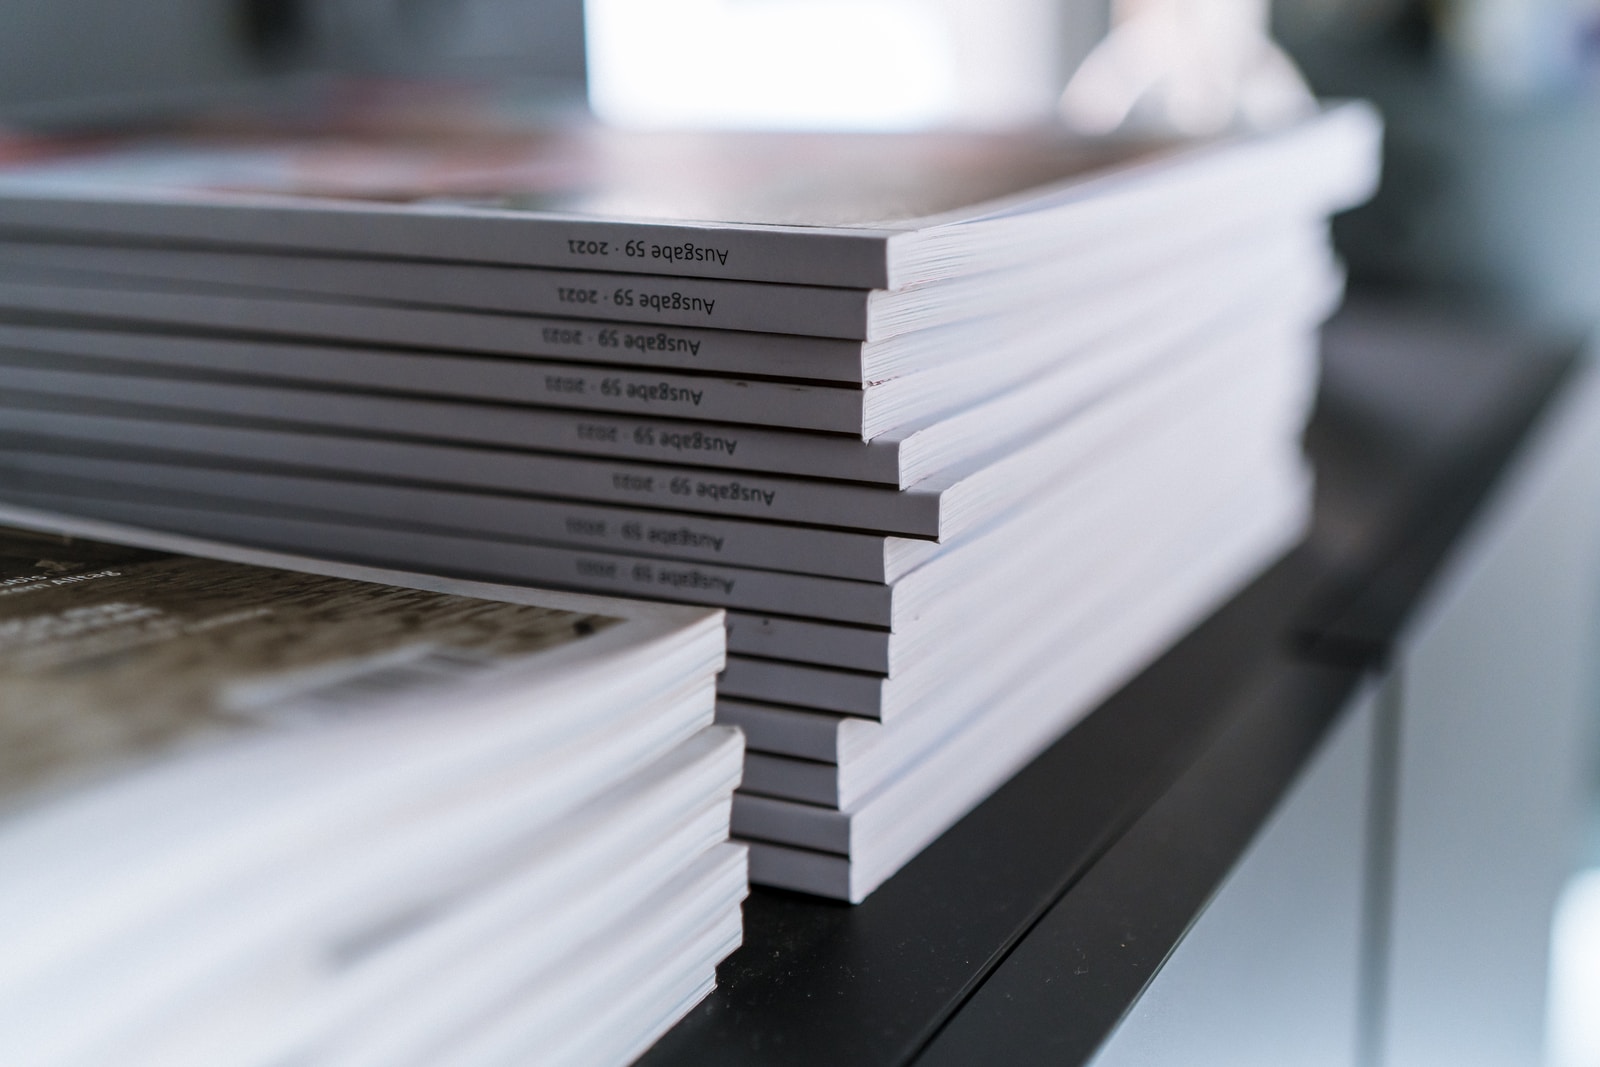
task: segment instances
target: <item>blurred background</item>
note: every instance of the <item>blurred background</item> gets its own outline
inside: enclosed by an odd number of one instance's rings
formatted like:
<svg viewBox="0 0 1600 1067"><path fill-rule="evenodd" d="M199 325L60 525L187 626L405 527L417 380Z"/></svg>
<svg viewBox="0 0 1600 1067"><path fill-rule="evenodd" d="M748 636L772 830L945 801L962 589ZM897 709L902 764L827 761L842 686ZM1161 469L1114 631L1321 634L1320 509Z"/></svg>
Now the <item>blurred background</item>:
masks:
<svg viewBox="0 0 1600 1067"><path fill-rule="evenodd" d="M578 116L589 110L623 125L865 129L1011 125L1053 121L1063 85L1111 26L1112 0L588 0L92 0L0 0L0 128L81 130L236 105L285 105L424 79L486 97L509 115ZM1320 95L1365 97L1378 103L1388 122L1385 182L1376 201L1339 221L1338 239L1355 284L1470 305L1543 328L1588 332L1600 318L1600 0L1276 0L1271 13L1274 32ZM1600 1063L1600 874L1578 874L1556 924L1553 1053L1556 1064ZM1574 867L1600 869L1600 828Z"/></svg>
<svg viewBox="0 0 1600 1067"><path fill-rule="evenodd" d="M60 127L149 118L197 106L315 94L333 78L355 75L374 83L422 77L463 87L493 85L498 106L542 113L591 105L602 118L619 124L878 129L1047 122L1068 76L1108 30L1112 0L473 0L52 0L0 0L0 125ZM1368 97L1381 105L1390 127L1384 192L1375 203L1345 220L1340 237L1357 281L1439 289L1516 314L1581 326L1600 316L1600 187L1600 0L1275 0L1273 28L1320 94Z"/></svg>

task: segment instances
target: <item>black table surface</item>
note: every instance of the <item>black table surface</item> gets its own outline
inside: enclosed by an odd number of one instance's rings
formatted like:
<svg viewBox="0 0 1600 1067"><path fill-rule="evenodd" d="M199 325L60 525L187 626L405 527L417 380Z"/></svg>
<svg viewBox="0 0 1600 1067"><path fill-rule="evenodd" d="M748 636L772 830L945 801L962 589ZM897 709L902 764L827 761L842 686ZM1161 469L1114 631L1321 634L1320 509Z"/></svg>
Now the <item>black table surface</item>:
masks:
<svg viewBox="0 0 1600 1067"><path fill-rule="evenodd" d="M1090 1058L1142 992L1370 672L1381 668L1407 614L1575 360L1573 348L1399 301L1355 300L1326 330L1324 381L1306 446L1318 473L1317 509L1309 538L1151 665L857 907L778 891L755 889L745 907L745 944L718 969L719 988L640 1061L646 1065L738 1063L853 1064L1081 1063Z"/></svg>

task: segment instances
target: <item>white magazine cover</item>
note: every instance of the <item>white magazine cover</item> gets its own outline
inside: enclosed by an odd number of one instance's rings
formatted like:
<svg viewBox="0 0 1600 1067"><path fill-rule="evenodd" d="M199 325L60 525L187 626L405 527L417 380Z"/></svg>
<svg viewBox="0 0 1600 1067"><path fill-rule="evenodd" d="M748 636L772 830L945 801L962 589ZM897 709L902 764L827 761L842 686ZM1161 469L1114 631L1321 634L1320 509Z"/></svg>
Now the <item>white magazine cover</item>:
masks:
<svg viewBox="0 0 1600 1067"><path fill-rule="evenodd" d="M1187 145L1083 140L1051 127L1009 132L884 135L749 133L675 135L611 130L589 125L540 130L439 125L432 129L349 123L340 128L216 127L137 137L64 141L18 138L0 142L0 227L15 230L307 251L866 288L892 289L1030 262L1061 248L1114 240L1185 217L1225 217L1276 204L1321 200L1328 211L1364 199L1375 183L1379 128L1370 107L1335 105L1285 130Z"/></svg>

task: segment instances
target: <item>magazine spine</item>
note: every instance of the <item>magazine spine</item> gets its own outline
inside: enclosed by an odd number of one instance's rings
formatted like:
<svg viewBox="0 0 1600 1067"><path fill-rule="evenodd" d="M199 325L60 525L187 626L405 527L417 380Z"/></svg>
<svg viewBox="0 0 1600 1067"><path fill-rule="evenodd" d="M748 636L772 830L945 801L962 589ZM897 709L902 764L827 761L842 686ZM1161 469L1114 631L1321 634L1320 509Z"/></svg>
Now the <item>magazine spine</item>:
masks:
<svg viewBox="0 0 1600 1067"><path fill-rule="evenodd" d="M632 324L667 325L861 340L866 338L869 290L602 272L405 260L216 251L197 248L122 246L0 240L0 266L23 272L56 272L90 286L131 282L201 286L206 292L261 291L315 298L386 302L531 315L554 315Z"/></svg>
<svg viewBox="0 0 1600 1067"><path fill-rule="evenodd" d="M300 341L307 351L324 354L332 367L342 359L340 344L392 346L396 355L468 353L519 358L544 358L609 366L648 367L862 385L866 351L860 342L828 338L679 327L606 324L577 318L513 315L373 303L361 304L287 299L263 292L222 295L180 291L149 285L96 286L65 278L26 277L14 271L0 271L0 311L69 316L76 322L121 328L126 324L214 332L220 336L161 336L143 343L246 344L251 335ZM7 334L17 331L17 323L4 324Z"/></svg>
<svg viewBox="0 0 1600 1067"><path fill-rule="evenodd" d="M248 427L4 407L0 409L0 430L25 440L19 447L124 455L189 464L221 460L260 463L295 470L380 478L415 484L434 484L700 514L803 524L838 529L936 539L939 532L943 493L893 490L889 487L718 471L704 468L618 462L405 441L333 436Z"/></svg>
<svg viewBox="0 0 1600 1067"><path fill-rule="evenodd" d="M33 234L114 235L126 238L193 242L212 246L319 251L361 255L415 257L421 249L434 260L558 268L600 268L615 272L881 289L889 281L888 230L610 221L538 216L518 211L350 202L313 204L288 198L223 198L185 201L167 197L53 195L14 189L0 190L0 228Z"/></svg>
<svg viewBox="0 0 1600 1067"><path fill-rule="evenodd" d="M651 459L700 462L733 467L785 462L791 448L810 458L809 469L787 472L898 484L898 469L882 471L880 477L864 477L868 447L860 438L865 397L862 390L530 361L509 366L452 365L448 359L436 361L435 375L449 379L457 397L446 399L295 388L293 382L198 380L146 373L150 365L121 365L93 357L88 364L44 360L0 343L0 385L8 394L30 392L81 401L153 406L225 417L261 418L337 428ZM417 370L370 387L393 388L409 383L419 395L425 387ZM841 435L811 438L755 428L768 427ZM697 422L628 420L629 416L663 416ZM740 449L765 458L738 463ZM461 403L471 399L493 402L491 407Z"/></svg>

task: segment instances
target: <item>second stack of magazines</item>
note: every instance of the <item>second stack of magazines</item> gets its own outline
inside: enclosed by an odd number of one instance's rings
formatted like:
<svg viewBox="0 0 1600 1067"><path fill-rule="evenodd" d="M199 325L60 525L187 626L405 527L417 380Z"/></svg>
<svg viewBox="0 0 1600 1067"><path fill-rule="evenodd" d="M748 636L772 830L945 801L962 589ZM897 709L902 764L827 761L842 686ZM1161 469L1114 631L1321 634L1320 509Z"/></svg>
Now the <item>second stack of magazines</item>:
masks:
<svg viewBox="0 0 1600 1067"><path fill-rule="evenodd" d="M859 901L1123 680L1295 541L1307 520L1310 482L1297 445L1317 379L1316 330L1343 290L1326 237L1327 216L1366 197L1375 181L1377 129L1368 110L1345 105L1279 132L1194 145L1085 145L1046 135L668 137L591 131L529 143L257 138L140 143L54 157L0 174L0 495L14 502L307 553L508 581L726 607L730 657L719 683L718 719L746 730L749 753L733 816L757 882Z"/></svg>
<svg viewBox="0 0 1600 1067"><path fill-rule="evenodd" d="M0 507L0 895L5 915L0 963L0 1044L7 1067L260 1067L271 1064L629 1063L714 986L714 967L740 943L746 849L726 839L743 748L737 730L711 724L724 638L716 611L537 591L325 563Z"/></svg>

